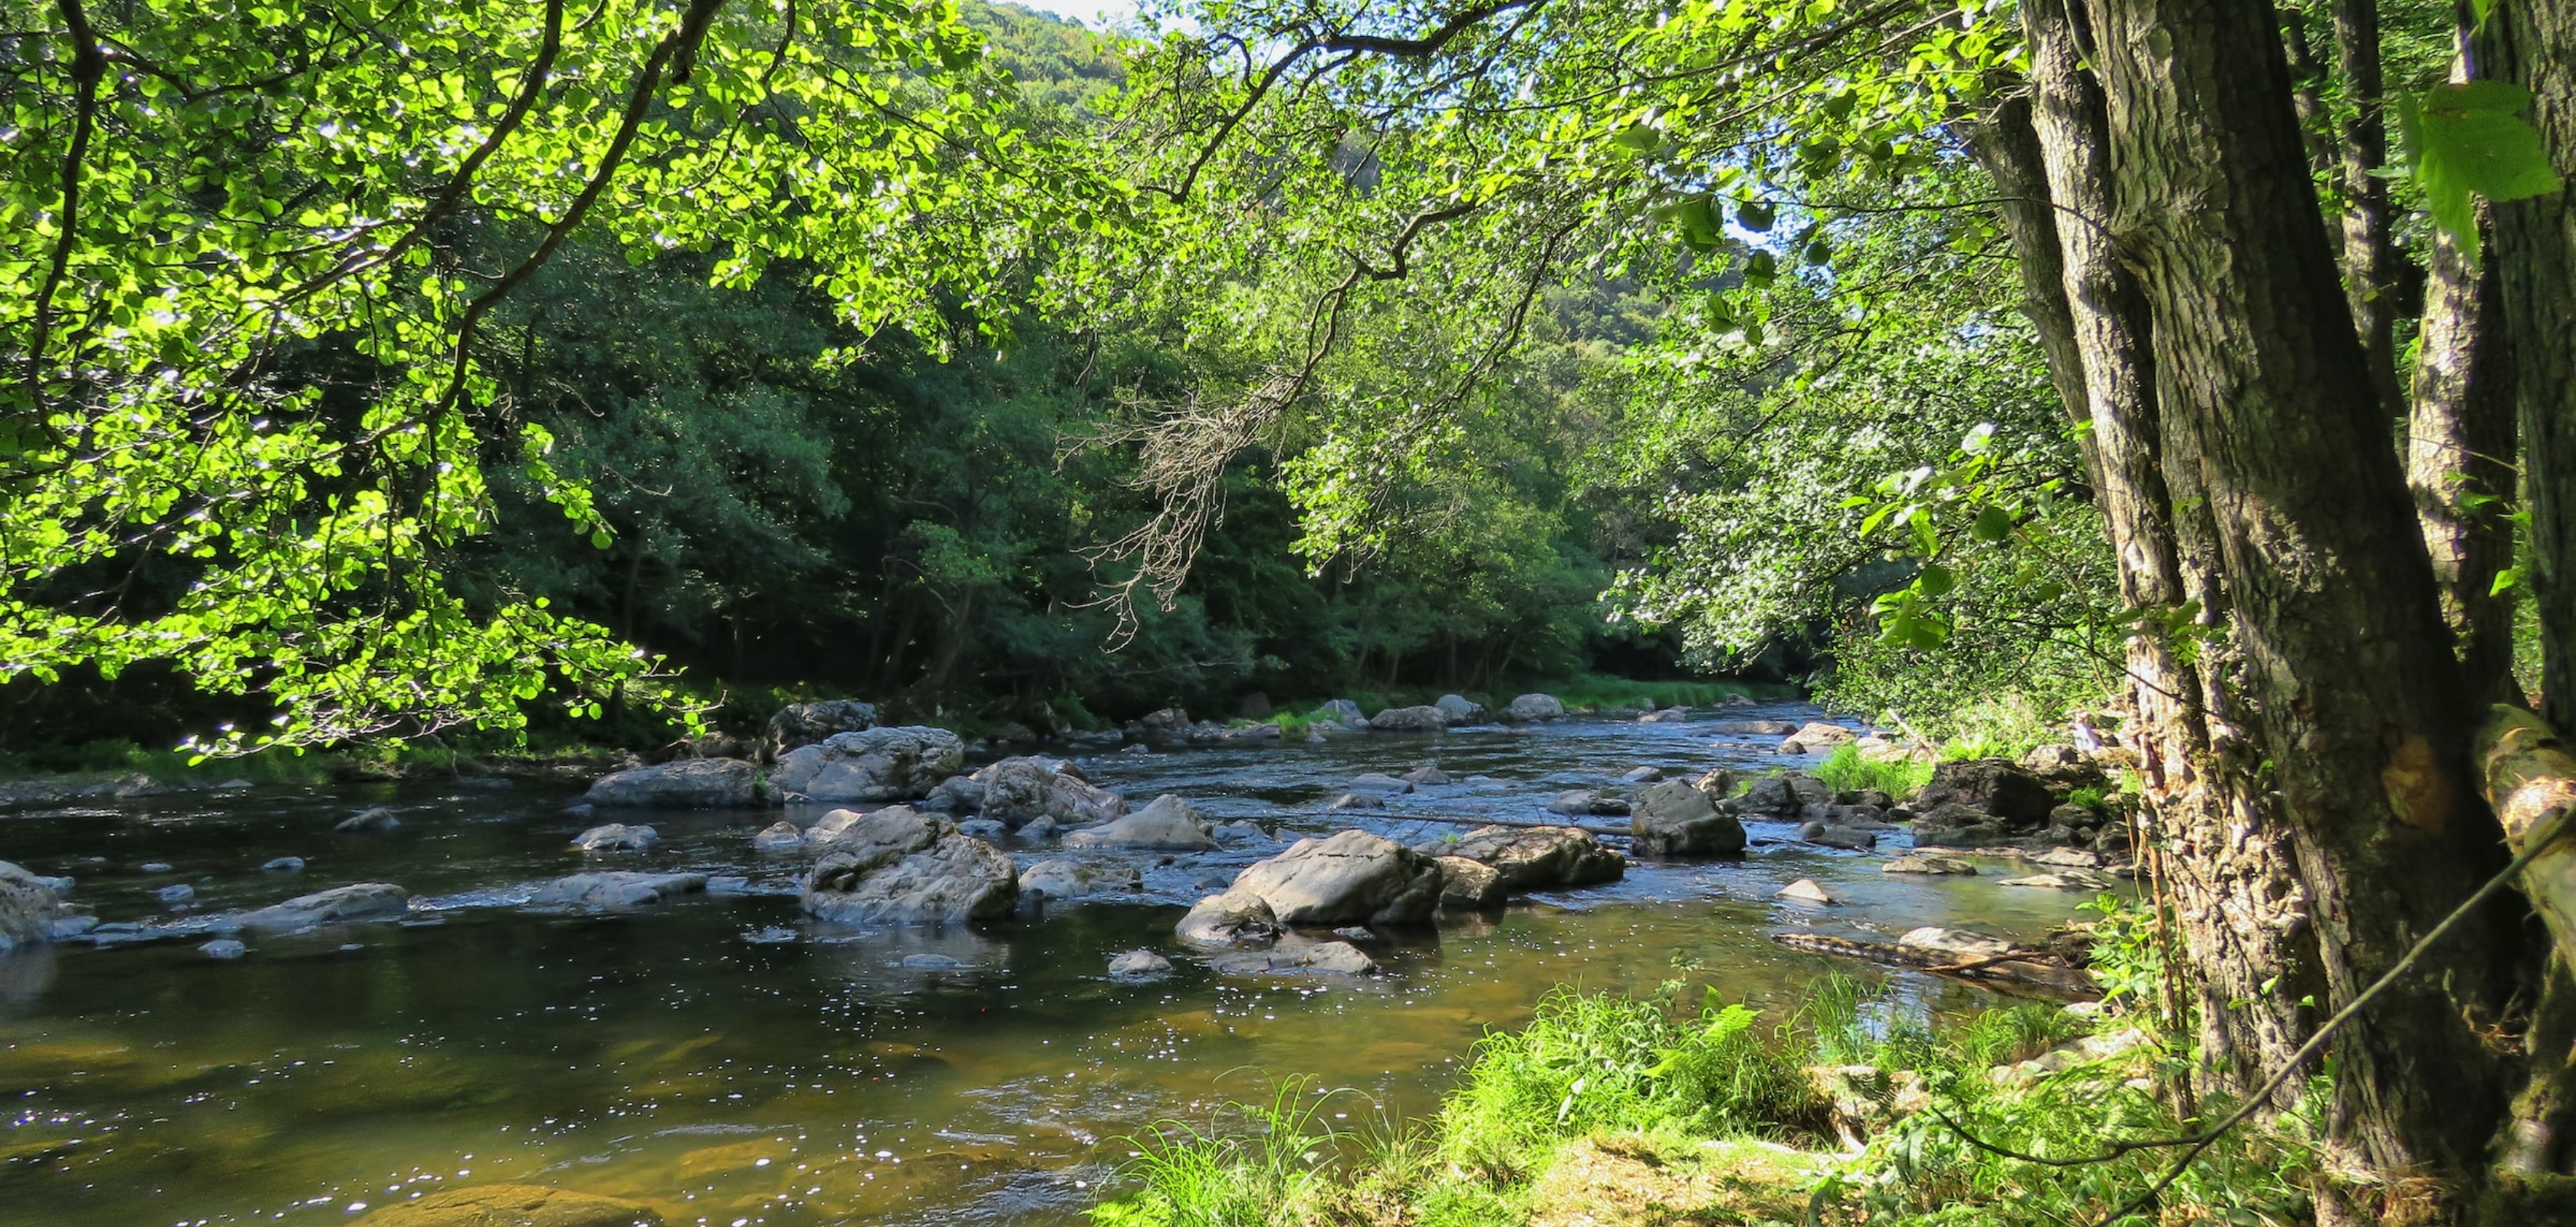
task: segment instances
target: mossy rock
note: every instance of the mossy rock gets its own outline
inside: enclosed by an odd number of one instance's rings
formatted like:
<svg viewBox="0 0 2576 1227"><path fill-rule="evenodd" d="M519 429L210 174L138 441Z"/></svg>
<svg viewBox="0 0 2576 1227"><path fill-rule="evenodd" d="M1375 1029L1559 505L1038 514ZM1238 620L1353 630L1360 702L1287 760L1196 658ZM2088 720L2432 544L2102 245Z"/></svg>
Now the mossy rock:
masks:
<svg viewBox="0 0 2576 1227"><path fill-rule="evenodd" d="M444 1190L375 1211L359 1221L362 1227L659 1227L663 1218L647 1205L626 1200L535 1185L501 1184Z"/></svg>

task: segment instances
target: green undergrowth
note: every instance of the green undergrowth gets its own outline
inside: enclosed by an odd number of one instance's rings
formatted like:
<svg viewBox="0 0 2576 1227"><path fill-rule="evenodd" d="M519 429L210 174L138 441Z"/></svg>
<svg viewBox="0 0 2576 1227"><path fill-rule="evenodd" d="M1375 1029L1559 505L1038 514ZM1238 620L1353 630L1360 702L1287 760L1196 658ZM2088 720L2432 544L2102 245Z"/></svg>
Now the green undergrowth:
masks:
<svg viewBox="0 0 2576 1227"><path fill-rule="evenodd" d="M1856 747L1849 744L1836 748L1812 773L1835 792L1877 790L1902 799L1931 780L1933 765L1909 759L1885 762L1864 758Z"/></svg>
<svg viewBox="0 0 2576 1227"><path fill-rule="evenodd" d="M2086 1033L2146 1025L2131 1015L2084 1019L2051 1005L2023 1004L1929 1024L1888 991L1828 973L1794 1010L1761 1012L1710 993L1696 1008L1679 1008L1672 992L1644 998L1557 990L1527 1026L1480 1040L1463 1081L1432 1119L1411 1127L1336 1128L1337 1099L1292 1079L1266 1104L1237 1104L1201 1128L1169 1122L1132 1145L1113 1198L1091 1211L1098 1227L1550 1227L1561 1224L2051 1225L2100 1222L2155 1182L2173 1152L2154 1149L2061 1168L2003 1157L1964 1138L1945 1115L1996 1148L2055 1159L2097 1154L2116 1140L2175 1136L2193 1129L2158 1091L2181 1067L2156 1044L2016 1081L1992 1072ZM2238 1130L2193 1163L2156 1204L2106 1227L2178 1223L2283 1225L2307 1221L2312 1119L2295 1113L2269 1128ZM1841 1067L1827 1089L1810 1067ZM2213 1118L2228 1105L2202 1102L2198 1111Z"/></svg>

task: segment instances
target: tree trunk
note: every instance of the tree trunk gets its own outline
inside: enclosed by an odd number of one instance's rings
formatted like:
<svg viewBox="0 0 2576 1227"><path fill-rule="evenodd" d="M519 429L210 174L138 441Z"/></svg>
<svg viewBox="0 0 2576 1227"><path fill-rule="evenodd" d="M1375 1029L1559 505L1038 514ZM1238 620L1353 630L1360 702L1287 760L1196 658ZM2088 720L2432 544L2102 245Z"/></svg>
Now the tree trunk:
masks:
<svg viewBox="0 0 2576 1227"><path fill-rule="evenodd" d="M2033 119L2056 216L2062 298L2080 359L2078 416L2089 423L2099 501L2119 564L2123 602L2152 616L2127 643L2128 719L2121 740L2135 754L2152 821L2146 833L2161 847L2180 932L2197 974L2191 980L2204 1089L2245 1093L2290 1057L2314 1025L2300 1001L2320 982L2286 829L2245 776L2258 758L2229 717L2229 698L2221 689L2225 644L2208 633L2227 608L2216 570L2215 530L2191 472L2169 475L2162 438L2149 305L2107 226L2115 211L2107 110L2078 13L2059 0L2025 0L2021 7L2031 62Z"/></svg>
<svg viewBox="0 0 2576 1227"><path fill-rule="evenodd" d="M2339 122L2339 189L2342 200L2342 261L2347 302L2369 363L2369 373L2392 420L2405 412L2406 402L2398 383L2394 336L2398 258L2391 235L2391 205L2387 183L2379 176L2388 159L2380 28L2376 0L2335 0L2333 11L2338 58L2352 111Z"/></svg>
<svg viewBox="0 0 2576 1227"><path fill-rule="evenodd" d="M2497 830L2469 784L2467 707L2387 416L2354 329L2291 107L2291 86L2270 7L2217 0L2089 0L2112 135L2118 231L2153 312L2159 414L2169 470L2187 475L2213 520L2241 720L2262 762L2222 785L2257 811L2274 796L2291 831L2332 1005L2370 985L2503 862ZM2494 1015L2513 983L2523 935L2498 908L2439 951L2445 976L2400 978L2373 1006L2368 1024L2338 1033L2328 1143L2335 1167L2366 1177L2321 1190L2320 1222L2348 1222L2379 1213L2445 1218L2483 1183L2482 1149L2505 1112L2504 1068L2464 1020Z"/></svg>
<svg viewBox="0 0 2576 1227"><path fill-rule="evenodd" d="M2541 624L2543 713L2560 731L2576 729L2576 193L2564 190L2491 206L2495 248L2490 255L2499 275L2503 315L2511 342L2530 534L2530 590ZM2536 95L2530 118L2541 131L2561 180L2576 185L2576 5L2563 0L2509 0L2497 6L2475 40L2476 77L2520 83Z"/></svg>
<svg viewBox="0 0 2576 1227"><path fill-rule="evenodd" d="M2408 469L2420 526L2441 592L2444 615L2455 638L2466 691L2476 701L2520 702L2513 676L2513 593L2495 591L2497 576L2512 562L2512 526L2506 515L2514 493L2515 403L2509 339L2500 325L2498 276L2494 262L2476 266L2449 236L2436 234L2411 391Z"/></svg>
<svg viewBox="0 0 2576 1227"><path fill-rule="evenodd" d="M2069 300L2056 211L2040 139L2032 121L2033 102L2027 95L2006 97L1984 117L1962 127L1969 150L1996 185L1997 212L2011 243L2024 292L2021 305L2041 344L2044 365L2071 423L2086 423L2090 414L2084 361ZM2080 432L2078 445L2094 489L2101 490L2097 447L2089 432Z"/></svg>

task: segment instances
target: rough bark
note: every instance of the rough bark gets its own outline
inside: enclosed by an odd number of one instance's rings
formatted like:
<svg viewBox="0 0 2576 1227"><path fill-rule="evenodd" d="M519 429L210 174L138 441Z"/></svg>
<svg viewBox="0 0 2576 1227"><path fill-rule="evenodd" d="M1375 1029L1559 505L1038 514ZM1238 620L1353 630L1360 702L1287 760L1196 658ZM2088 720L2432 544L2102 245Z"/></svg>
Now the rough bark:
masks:
<svg viewBox="0 0 2576 1227"><path fill-rule="evenodd" d="M2290 826L2331 1003L2351 1000L2502 864L2502 845L2470 785L2465 704L2385 407L2355 332L2290 103L2291 86L2270 7L2215 0L2089 0L2114 150L2118 232L2154 314L2158 404L2169 470L2189 475L2213 519L2242 724L2266 760L2259 781ZM2321 1189L2320 1221L2351 1221L2400 1206L2440 1217L2483 1184L2482 1150L2505 1112L2504 1068L2464 1019L2493 1016L2513 982L2520 932L2499 909L2440 951L2446 976L2401 978L2373 1007L2369 1025L2338 1033L2328 1139L2334 1160L2366 1178Z"/></svg>
<svg viewBox="0 0 2576 1227"><path fill-rule="evenodd" d="M2299 1001L2320 984L2286 830L2246 774L2261 755L2248 747L2222 690L2227 646L2209 633L2227 609L2216 575L2215 531L2191 473L2168 475L2161 435L2149 305L2134 274L2123 265L2109 224L2114 212L2107 110L2077 18L2062 0L2025 0L2020 9L2030 50L2034 128L2045 156L2044 172L2058 213L2062 288L2083 372L2083 407L2098 458L2098 498L2119 564L2122 600L2156 619L2127 643L2130 719L2122 732L2152 811L2151 831L2195 976L2190 979L2206 1089L2245 1092L2288 1059L2313 1025Z"/></svg>
<svg viewBox="0 0 2576 1227"><path fill-rule="evenodd" d="M2565 190L2492 206L2493 249L2489 256L2499 270L2503 315L2510 333L2532 558L2528 578L2541 625L2543 713L2560 730L2576 729L2576 194ZM2576 184L2576 5L2564 0L2516 0L2498 5L2474 41L2477 77L2516 82L2536 95L2529 117L2542 133L2561 179Z"/></svg>
<svg viewBox="0 0 2576 1227"><path fill-rule="evenodd" d="M2379 176L2388 159L2380 26L2376 0L2334 0L2333 19L2338 58L2351 110L2338 121L2338 185L2342 206L2342 262L2347 302L2370 366L2370 374L2392 419L2406 411L2398 382L2394 334L2399 259L2391 235L2392 209L2387 182Z"/></svg>
<svg viewBox="0 0 2576 1227"><path fill-rule="evenodd" d="M2494 583L2513 558L2512 525L2506 514L2514 494L2515 402L2509 338L2501 326L2499 280L2494 262L2475 265L2448 235L2435 236L2417 358L2412 374L2407 467L2421 531L2441 590L2444 615L2456 641L2466 691L2474 700L2521 702L2512 674L2514 592L2496 592Z"/></svg>

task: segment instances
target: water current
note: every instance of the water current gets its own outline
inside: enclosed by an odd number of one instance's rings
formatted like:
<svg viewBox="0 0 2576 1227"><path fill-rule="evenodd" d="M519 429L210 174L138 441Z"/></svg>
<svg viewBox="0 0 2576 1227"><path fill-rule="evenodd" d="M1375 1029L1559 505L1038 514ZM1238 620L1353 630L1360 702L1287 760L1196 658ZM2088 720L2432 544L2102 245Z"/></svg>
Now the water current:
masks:
<svg viewBox="0 0 2576 1227"><path fill-rule="evenodd" d="M1278 837L1199 856L1139 856L1145 890L990 926L842 931L810 922L796 906L797 859L754 854L750 837L770 812L648 813L663 839L645 852L585 856L566 847L586 821L563 811L577 785L413 784L267 788L0 816L0 859L79 880L72 897L108 921L181 922L353 881L394 881L416 896L407 919L249 940L245 957L209 959L196 938L58 945L0 959L0 1227L338 1223L432 1190L498 1182L543 1184L642 1200L675 1225L1073 1224L1138 1137L1173 1119L1206 1127L1227 1103L1292 1089L1350 1128L1420 1117L1455 1080L1477 1036L1521 1023L1555 986L1643 992L1672 979L1780 1008L1829 966L1765 940L1784 926L1881 937L1933 922L2028 938L2072 916L2080 895L1879 872L1899 833L1876 856L1798 845L1788 824L1749 823L1754 846L1741 861L1634 865L1620 884L1518 901L1499 914L1382 936L1379 977L1217 978L1171 939L1188 903L1297 837L1358 825L1413 843L1466 829L1427 816L1538 819L1558 789L1611 786L1630 768L1791 767L1761 738L1711 737L1705 724L1576 719L1548 725L1084 755L1085 773L1137 802L1177 792L1216 822L1249 817ZM741 874L752 888L609 915L547 913L524 906L534 884L588 867ZM1436 762L1462 782L1395 798L1383 812L1324 810L1353 775ZM1897 972L1899 998L1926 1011L1987 1004L1977 990ZM1108 980L1106 959L1139 946L1170 955L1177 974L1150 984ZM1821 910L1772 898L1797 877L1815 877L1844 902ZM374 804L395 808L393 831L335 835L334 822ZM1814 710L1781 703L1725 716L1811 719ZM261 871L281 855L307 859L300 875ZM156 892L180 882L196 896L174 910ZM1010 845L1023 866L1057 851Z"/></svg>

